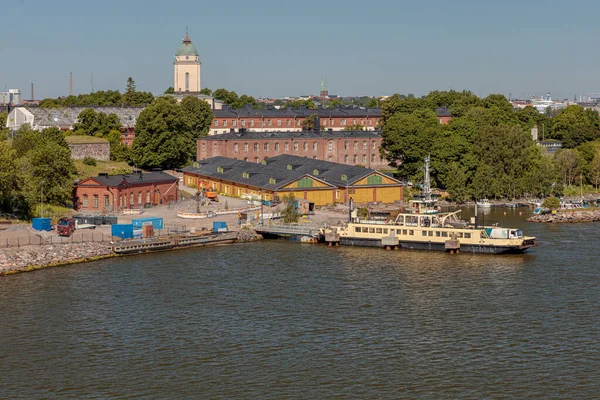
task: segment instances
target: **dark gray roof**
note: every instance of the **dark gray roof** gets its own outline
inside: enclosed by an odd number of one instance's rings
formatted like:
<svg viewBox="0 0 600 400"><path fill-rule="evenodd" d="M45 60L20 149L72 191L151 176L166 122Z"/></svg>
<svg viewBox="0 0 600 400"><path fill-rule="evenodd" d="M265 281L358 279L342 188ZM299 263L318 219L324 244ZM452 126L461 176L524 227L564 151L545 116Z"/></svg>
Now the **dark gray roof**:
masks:
<svg viewBox="0 0 600 400"><path fill-rule="evenodd" d="M90 177L99 184L112 187L132 185L143 183L161 183L174 182L178 181L178 178L163 172L148 172L140 174L136 173L126 175L116 175L108 176L100 175L96 177Z"/></svg>
<svg viewBox="0 0 600 400"><path fill-rule="evenodd" d="M203 137L197 140L213 140L217 141L226 140L235 140L270 139L288 139L292 138L299 139L305 139L309 140L314 139L343 138L380 138L380 131L325 131L321 130L320 133L314 133L314 131L277 132L257 132L253 131L249 132L230 132L222 134Z"/></svg>
<svg viewBox="0 0 600 400"><path fill-rule="evenodd" d="M449 109L445 107L438 107L436 110L436 116L439 117L451 117L451 114Z"/></svg>
<svg viewBox="0 0 600 400"><path fill-rule="evenodd" d="M352 184L376 171L371 169L296 156L290 155L280 155L268 159L265 164L246 161L223 157L214 157L196 162L193 166L186 167L182 171L213 178L225 180L270 190L276 190L281 188L303 176L307 175L335 186L341 187ZM342 175L347 176L347 181L342 180ZM292 165L292 170L288 169L288 165ZM223 168L223 172L218 172L219 168ZM275 183L272 183L271 178L275 178ZM249 174L244 178L244 173Z"/></svg>
<svg viewBox="0 0 600 400"><path fill-rule="evenodd" d="M336 117L356 118L367 117L381 117L381 109L377 108L341 108L327 109L323 108L313 109L302 108L294 109L289 108L279 109L272 108L262 109L255 109L249 106L239 109L233 109L227 106L222 109L213 111L216 118L241 118L245 117L282 118L290 117L291 118L298 117L302 118L315 114L321 118Z"/></svg>
<svg viewBox="0 0 600 400"><path fill-rule="evenodd" d="M49 127L55 126L71 128L78 121L78 117L81 112L86 109L91 108L98 112L109 114L113 113L117 115L123 127L134 127L137 119L144 107L74 107L52 108L46 108L32 107L27 109L34 115L34 125L38 126Z"/></svg>

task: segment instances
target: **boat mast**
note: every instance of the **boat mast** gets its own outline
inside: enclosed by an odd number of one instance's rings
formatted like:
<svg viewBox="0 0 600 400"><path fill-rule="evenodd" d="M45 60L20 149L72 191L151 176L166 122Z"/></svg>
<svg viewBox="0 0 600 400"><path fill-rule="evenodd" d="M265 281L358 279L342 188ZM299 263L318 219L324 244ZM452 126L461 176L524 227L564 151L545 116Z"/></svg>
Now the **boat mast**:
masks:
<svg viewBox="0 0 600 400"><path fill-rule="evenodd" d="M429 155L425 158L424 173L425 171L424 180L423 192L425 201L430 201L431 199L430 173L430 157Z"/></svg>

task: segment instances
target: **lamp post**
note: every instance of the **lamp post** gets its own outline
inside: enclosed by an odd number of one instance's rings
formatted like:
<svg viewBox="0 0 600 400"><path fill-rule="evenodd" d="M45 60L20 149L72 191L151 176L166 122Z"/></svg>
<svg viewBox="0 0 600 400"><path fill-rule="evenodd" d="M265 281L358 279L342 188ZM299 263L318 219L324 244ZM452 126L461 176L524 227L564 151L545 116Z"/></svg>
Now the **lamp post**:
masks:
<svg viewBox="0 0 600 400"><path fill-rule="evenodd" d="M43 187L45 182L43 180L40 182L41 186L41 209L40 216L43 217L43 202L44 198L43 193Z"/></svg>

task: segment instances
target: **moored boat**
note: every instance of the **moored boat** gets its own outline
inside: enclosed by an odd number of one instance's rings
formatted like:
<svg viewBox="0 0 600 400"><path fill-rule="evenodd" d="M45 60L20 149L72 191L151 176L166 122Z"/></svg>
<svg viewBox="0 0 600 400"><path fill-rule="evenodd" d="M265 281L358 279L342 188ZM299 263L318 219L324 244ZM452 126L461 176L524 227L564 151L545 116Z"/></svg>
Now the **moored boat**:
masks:
<svg viewBox="0 0 600 400"><path fill-rule="evenodd" d="M469 221L464 221L459 218L461 211L447 212L441 212L432 198L429 182L429 159L426 159L425 170L425 182L422 198L410 201L410 209L400 213L395 219L387 222L354 218L349 222L340 226L328 228L324 233L325 241L329 237L343 245L381 247L391 249L398 248L463 252L499 254L510 253L522 253L531 248L536 246L536 238L524 236L520 229L512 228L506 228L495 225L480 225L476 216Z"/></svg>
<svg viewBox="0 0 600 400"><path fill-rule="evenodd" d="M491 206L491 204L487 198L483 198L476 202L478 207L481 208L490 208Z"/></svg>

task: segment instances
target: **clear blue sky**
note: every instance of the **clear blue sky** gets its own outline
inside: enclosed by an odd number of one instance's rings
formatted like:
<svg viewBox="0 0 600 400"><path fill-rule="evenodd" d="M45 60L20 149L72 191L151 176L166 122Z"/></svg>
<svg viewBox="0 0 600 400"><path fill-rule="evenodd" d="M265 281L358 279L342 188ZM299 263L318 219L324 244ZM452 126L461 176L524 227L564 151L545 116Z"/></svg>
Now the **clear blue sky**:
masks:
<svg viewBox="0 0 600 400"><path fill-rule="evenodd" d="M352 0L240 0L218 1L183 0L175 1L153 0L2 0L0 6L2 33L0 39L0 88L20 88L27 99L30 95L30 83L35 82L36 98L53 97L68 94L68 74L73 71L75 94L90 92L90 74L94 73L94 89L123 89L128 76L134 77L139 90L161 93L172 84L172 60L187 27L202 61L202 86L213 89L222 87L258 97L317 94L321 78L327 77L330 93L342 95L383 95L397 93L425 94L431 90L468 89L482 96L492 93L519 96L552 92L554 97L569 98L580 92L600 92L600 53L598 49L600 0L500 0L409 1L399 0L356 1Z"/></svg>

